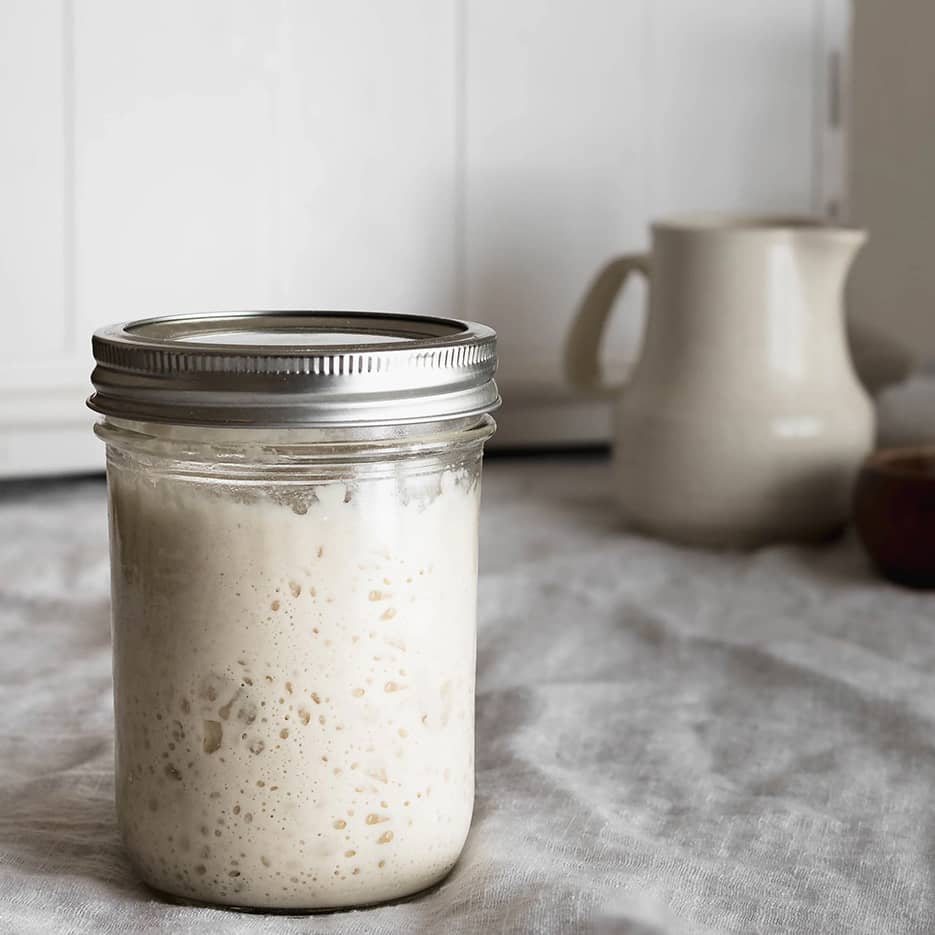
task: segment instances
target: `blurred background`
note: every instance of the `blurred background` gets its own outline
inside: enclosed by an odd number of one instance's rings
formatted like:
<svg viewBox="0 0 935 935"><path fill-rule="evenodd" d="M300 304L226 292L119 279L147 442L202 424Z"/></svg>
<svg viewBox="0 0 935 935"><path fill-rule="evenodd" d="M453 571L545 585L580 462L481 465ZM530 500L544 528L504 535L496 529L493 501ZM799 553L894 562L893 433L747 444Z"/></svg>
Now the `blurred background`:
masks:
<svg viewBox="0 0 935 935"><path fill-rule="evenodd" d="M690 210L802 212L866 224L872 236L852 279L850 314L922 356L935 341L935 272L927 254L934 206L928 178L935 141L929 94L935 70L927 45L935 23L935 7L926 1L694 0L397 0L393 3L235 0L0 0L0 315L0 476L55 474L101 469L104 449L89 431L90 333L101 324L144 316L243 308L373 309L464 317L491 323L500 332L502 409L495 445L547 447L601 443L608 438L608 401L575 394L561 377L562 344L577 303L596 267L616 253L645 248L650 218ZM607 350L609 370L623 374L638 352L646 295L637 282L621 298Z"/></svg>

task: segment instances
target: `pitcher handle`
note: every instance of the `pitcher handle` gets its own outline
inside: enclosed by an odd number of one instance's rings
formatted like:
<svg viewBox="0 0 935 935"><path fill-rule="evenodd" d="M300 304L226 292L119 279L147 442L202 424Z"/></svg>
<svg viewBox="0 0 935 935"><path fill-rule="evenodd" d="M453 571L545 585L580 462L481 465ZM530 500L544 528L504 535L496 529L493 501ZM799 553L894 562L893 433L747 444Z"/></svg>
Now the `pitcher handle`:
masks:
<svg viewBox="0 0 935 935"><path fill-rule="evenodd" d="M638 272L650 279L650 260L648 254L628 254L611 260L595 277L579 306L566 341L565 356L565 370L568 380L578 388L611 391L619 389L621 384L608 384L604 382L599 359L600 344L609 314L615 299L631 273Z"/></svg>

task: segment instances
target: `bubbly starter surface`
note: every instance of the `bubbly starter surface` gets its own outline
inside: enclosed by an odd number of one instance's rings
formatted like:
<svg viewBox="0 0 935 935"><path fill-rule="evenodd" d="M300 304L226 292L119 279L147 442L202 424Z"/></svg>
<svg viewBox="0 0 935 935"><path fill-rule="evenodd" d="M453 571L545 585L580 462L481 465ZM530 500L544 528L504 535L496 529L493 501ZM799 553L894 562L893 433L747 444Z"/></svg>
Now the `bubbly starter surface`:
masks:
<svg viewBox="0 0 935 935"><path fill-rule="evenodd" d="M353 486L331 483L276 496L201 480L155 477L112 462L110 469L112 534L118 814L129 852L144 880L160 890L191 899L254 907L315 908L365 904L409 894L438 881L454 865L467 835L473 804L473 722L478 484L451 472L430 478L414 496L398 478L366 479Z"/></svg>

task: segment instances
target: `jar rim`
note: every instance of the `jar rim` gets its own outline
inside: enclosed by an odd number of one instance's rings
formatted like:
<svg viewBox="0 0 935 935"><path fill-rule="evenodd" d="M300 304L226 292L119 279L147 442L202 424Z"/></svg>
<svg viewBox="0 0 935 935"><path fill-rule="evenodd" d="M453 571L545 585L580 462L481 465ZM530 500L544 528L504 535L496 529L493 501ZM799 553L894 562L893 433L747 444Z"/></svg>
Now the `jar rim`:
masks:
<svg viewBox="0 0 935 935"><path fill-rule="evenodd" d="M95 391L88 401L89 408L108 416L146 422L204 426L297 427L386 425L459 419L491 412L501 404L496 382L496 333L486 325L449 318L367 312L286 310L233 312L150 318L100 328L91 339L96 365L91 378Z"/></svg>

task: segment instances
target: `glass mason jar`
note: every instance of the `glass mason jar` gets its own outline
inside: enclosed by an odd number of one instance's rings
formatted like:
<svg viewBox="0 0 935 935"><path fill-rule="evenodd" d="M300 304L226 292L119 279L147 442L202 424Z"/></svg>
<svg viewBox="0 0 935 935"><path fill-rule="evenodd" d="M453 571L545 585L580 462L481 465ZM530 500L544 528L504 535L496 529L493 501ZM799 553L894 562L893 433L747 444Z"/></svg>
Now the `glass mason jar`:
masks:
<svg viewBox="0 0 935 935"><path fill-rule="evenodd" d="M489 413L497 404L494 334L486 327L448 320L338 313L270 313L149 320L102 330L95 337L94 409L104 416L95 429L107 444L111 547L118 819L131 861L146 884L177 898L240 907L307 910L363 905L410 895L440 880L454 866L468 833L473 803L477 526L482 448L495 427Z"/></svg>

